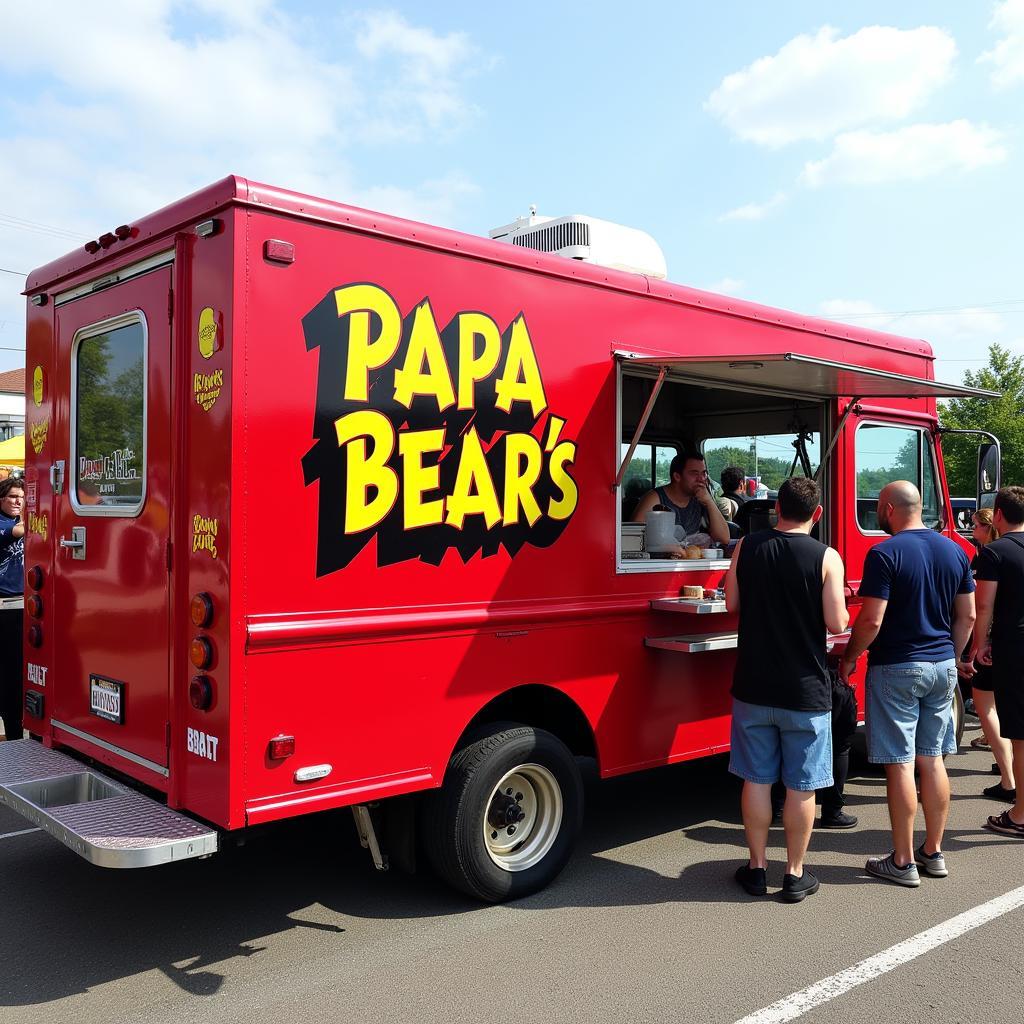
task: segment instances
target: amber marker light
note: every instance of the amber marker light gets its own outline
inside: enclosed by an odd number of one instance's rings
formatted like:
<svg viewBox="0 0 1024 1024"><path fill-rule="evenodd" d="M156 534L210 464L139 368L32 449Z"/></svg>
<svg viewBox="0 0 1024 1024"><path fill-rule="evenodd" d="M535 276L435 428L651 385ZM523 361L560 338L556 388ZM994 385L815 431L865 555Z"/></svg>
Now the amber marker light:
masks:
<svg viewBox="0 0 1024 1024"><path fill-rule="evenodd" d="M200 636L192 640L190 646L190 662L198 669L206 669L212 664L213 656L213 648L211 643L206 637Z"/></svg>
<svg viewBox="0 0 1024 1024"><path fill-rule="evenodd" d="M213 617L213 601L208 593L203 592L195 594L191 600L190 611L192 623L198 628L205 628L209 626Z"/></svg>

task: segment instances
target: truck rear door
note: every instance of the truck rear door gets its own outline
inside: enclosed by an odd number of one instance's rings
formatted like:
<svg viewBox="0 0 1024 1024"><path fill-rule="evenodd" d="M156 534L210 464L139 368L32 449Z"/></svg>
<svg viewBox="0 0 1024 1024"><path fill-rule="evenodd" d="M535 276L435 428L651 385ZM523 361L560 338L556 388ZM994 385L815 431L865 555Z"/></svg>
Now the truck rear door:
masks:
<svg viewBox="0 0 1024 1024"><path fill-rule="evenodd" d="M75 747L87 742L166 777L167 773L169 704L169 546L171 467L170 432L170 310L171 268L166 266L111 287L63 303L56 308L56 378L60 382L54 451L60 490L54 500L55 567L53 572L54 686L51 692L51 719L55 738Z"/></svg>

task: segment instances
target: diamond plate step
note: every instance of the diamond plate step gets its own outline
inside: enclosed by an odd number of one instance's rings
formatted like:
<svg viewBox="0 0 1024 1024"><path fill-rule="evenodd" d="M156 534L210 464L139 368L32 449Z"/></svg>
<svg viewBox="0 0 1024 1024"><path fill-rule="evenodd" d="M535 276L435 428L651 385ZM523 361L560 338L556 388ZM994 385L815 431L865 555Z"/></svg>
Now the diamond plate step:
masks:
<svg viewBox="0 0 1024 1024"><path fill-rule="evenodd" d="M63 753L45 747L34 739L0 742L0 801L49 833L91 863L106 867L123 868L145 867L213 854L218 848L217 831L105 777Z"/></svg>

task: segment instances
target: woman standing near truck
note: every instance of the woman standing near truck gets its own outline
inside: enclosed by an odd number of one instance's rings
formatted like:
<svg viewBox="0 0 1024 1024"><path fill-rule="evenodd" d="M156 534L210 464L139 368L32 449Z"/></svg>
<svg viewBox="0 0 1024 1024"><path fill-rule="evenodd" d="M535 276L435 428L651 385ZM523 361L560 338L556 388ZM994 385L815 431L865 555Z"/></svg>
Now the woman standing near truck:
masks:
<svg viewBox="0 0 1024 1024"><path fill-rule="evenodd" d="M999 782L984 789L983 794L988 797L1013 803L1016 793L1013 778L1011 744L1001 736L994 698L991 667L975 662L976 673L971 681L974 701L980 722L985 743L991 748L1000 776ZM999 534L993 524L993 510L985 508L974 512L972 537L980 552L985 546L998 538ZM972 572L975 568L978 558L977 554L972 561Z"/></svg>

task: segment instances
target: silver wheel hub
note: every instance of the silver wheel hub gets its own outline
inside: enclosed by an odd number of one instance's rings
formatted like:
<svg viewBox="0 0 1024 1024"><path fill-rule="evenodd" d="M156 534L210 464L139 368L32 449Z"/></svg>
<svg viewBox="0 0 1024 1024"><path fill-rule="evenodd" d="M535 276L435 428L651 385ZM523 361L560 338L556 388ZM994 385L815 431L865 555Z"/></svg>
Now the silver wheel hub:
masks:
<svg viewBox="0 0 1024 1024"><path fill-rule="evenodd" d="M559 832L563 814L563 800L560 786L550 770L539 764L522 764L507 772L493 789L484 812L483 835L487 852L496 865L506 871L523 871L538 863L550 850Z"/></svg>

